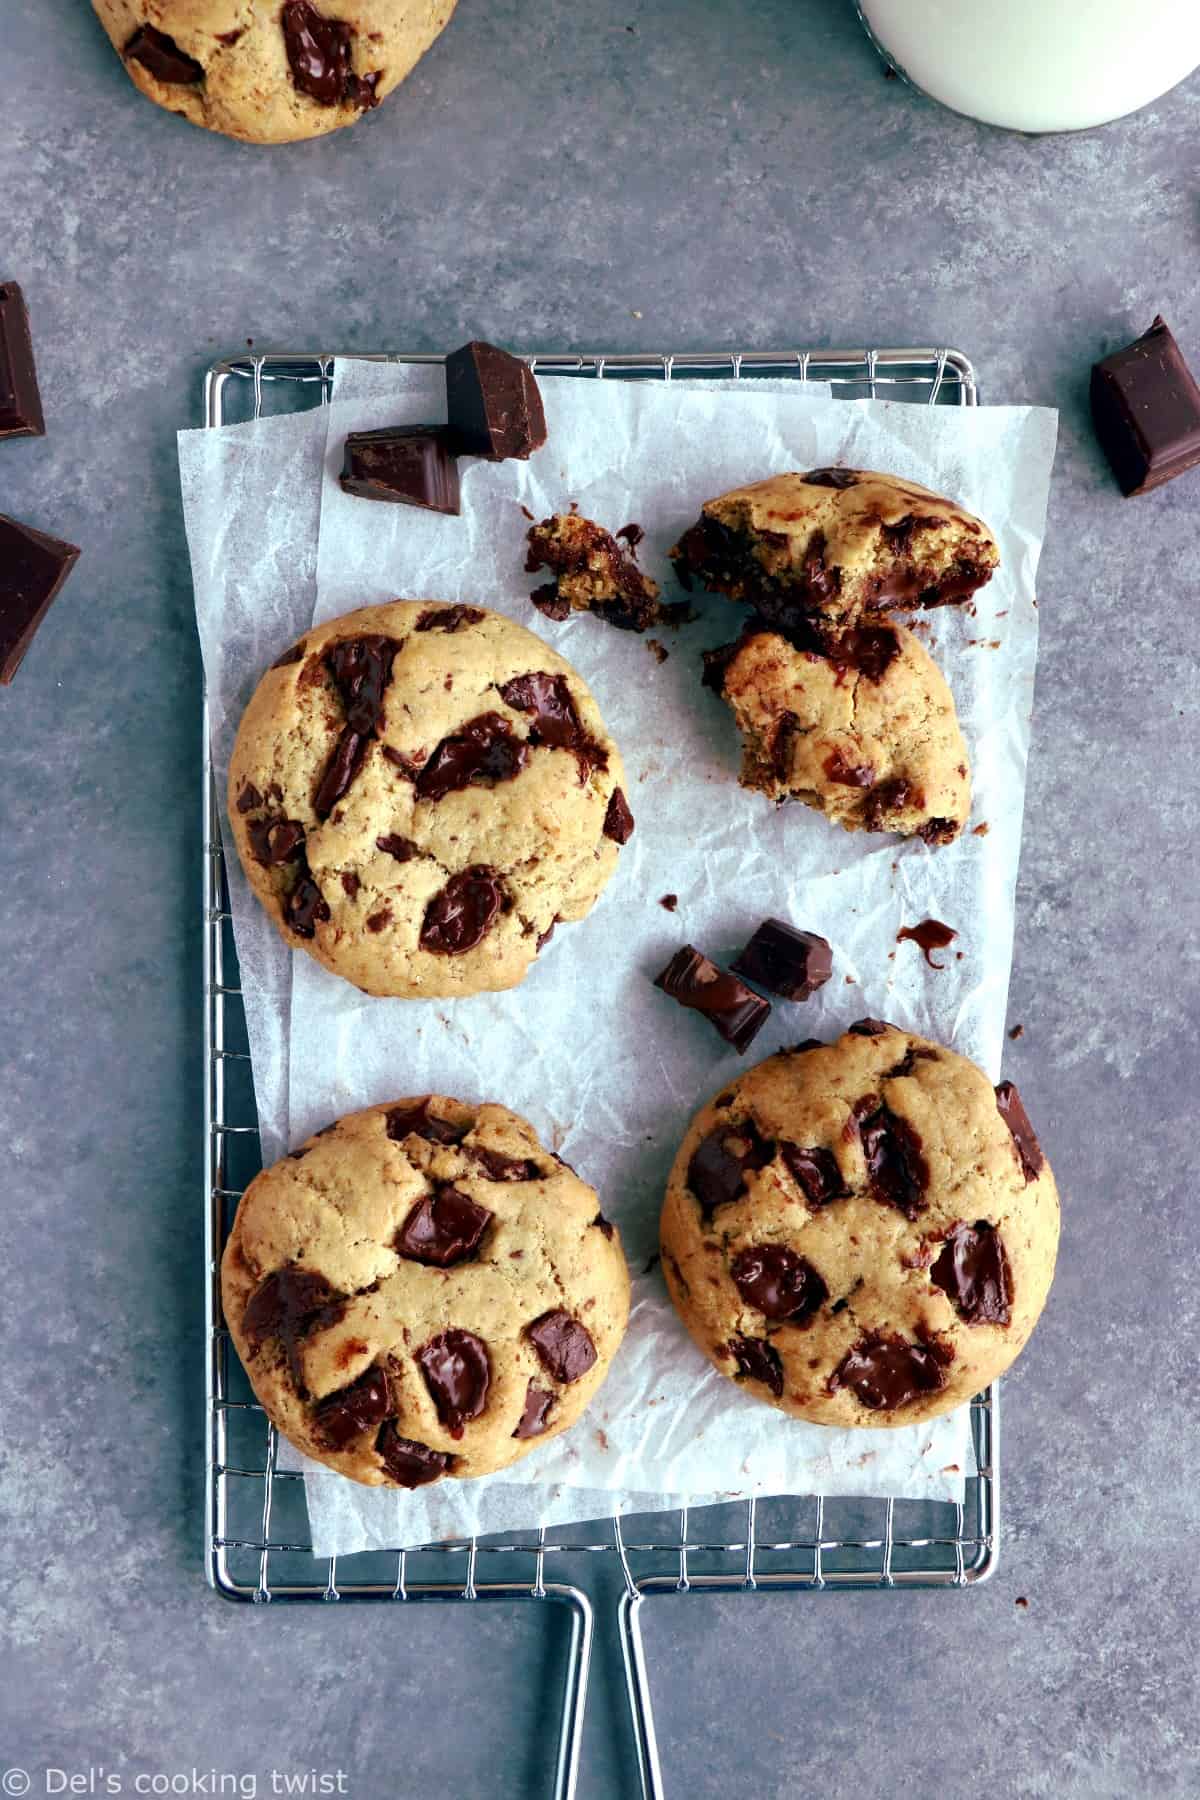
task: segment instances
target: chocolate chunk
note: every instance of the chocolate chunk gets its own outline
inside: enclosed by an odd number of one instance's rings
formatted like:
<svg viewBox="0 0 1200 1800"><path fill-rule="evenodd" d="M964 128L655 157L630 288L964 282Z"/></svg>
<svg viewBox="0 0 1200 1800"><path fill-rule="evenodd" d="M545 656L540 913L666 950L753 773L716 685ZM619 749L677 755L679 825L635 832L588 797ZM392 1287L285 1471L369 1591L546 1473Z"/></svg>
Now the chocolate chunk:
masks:
<svg viewBox="0 0 1200 1800"><path fill-rule="evenodd" d="M770 1015L770 1004L752 991L736 976L722 971L692 946L683 946L653 983L683 1007L700 1012L708 1018L720 1036L742 1055Z"/></svg>
<svg viewBox="0 0 1200 1800"><path fill-rule="evenodd" d="M126 43L123 54L126 59L140 63L155 80L167 85L195 85L204 80L205 72L202 64L183 51L172 37L151 25L144 25L137 28Z"/></svg>
<svg viewBox="0 0 1200 1800"><path fill-rule="evenodd" d="M868 1017L856 1021L848 1027L848 1034L867 1037L875 1037L884 1035L888 1031L895 1028L888 1022Z"/></svg>
<svg viewBox="0 0 1200 1800"><path fill-rule="evenodd" d="M635 822L622 789L618 787L613 790L608 803L603 828L603 835L622 846L628 841L635 828Z"/></svg>
<svg viewBox="0 0 1200 1800"><path fill-rule="evenodd" d="M45 427L26 303L19 284L0 282L0 439L44 435Z"/></svg>
<svg viewBox="0 0 1200 1800"><path fill-rule="evenodd" d="M453 1467L455 1459L449 1454L437 1451L421 1443L399 1436L392 1421L387 1421L380 1429L375 1446L387 1473L401 1488L412 1489L437 1480Z"/></svg>
<svg viewBox="0 0 1200 1800"><path fill-rule="evenodd" d="M625 540L631 552L636 552L637 547L644 539L646 534L644 527L637 523L631 522L619 528L615 534L617 538Z"/></svg>
<svg viewBox="0 0 1200 1800"><path fill-rule="evenodd" d="M480 1416L485 1408L490 1381L490 1365L486 1345L478 1336L467 1330L451 1328L430 1340L415 1353L415 1359L420 1367L440 1420L453 1437L461 1438L465 1423Z"/></svg>
<svg viewBox="0 0 1200 1800"><path fill-rule="evenodd" d="M945 1376L939 1360L931 1350L893 1335L878 1334L863 1337L843 1359L830 1379L829 1388L851 1387L863 1405L873 1410L893 1411L945 1386Z"/></svg>
<svg viewBox="0 0 1200 1800"><path fill-rule="evenodd" d="M847 489L858 484L859 476L857 472L848 468L835 467L813 470L801 475L799 479L806 484L836 489Z"/></svg>
<svg viewBox="0 0 1200 1800"><path fill-rule="evenodd" d="M858 763L850 761L840 747L835 749L824 759L823 768L828 779L833 783L866 789L875 784L876 772L871 763Z"/></svg>
<svg viewBox="0 0 1200 1800"><path fill-rule="evenodd" d="M1125 496L1145 493L1200 463L1200 391L1170 330L1160 315L1142 337L1096 364L1091 374L1091 407L1096 434Z"/></svg>
<svg viewBox="0 0 1200 1800"><path fill-rule="evenodd" d="M961 829L960 822L951 819L940 817L933 817L926 821L919 827L916 835L932 849L953 841ZM986 834L986 826L977 829L976 835Z"/></svg>
<svg viewBox="0 0 1200 1800"><path fill-rule="evenodd" d="M732 1278L743 1299L771 1320L800 1324L810 1319L828 1299L828 1287L812 1264L785 1245L765 1244L745 1249L734 1257L731 1264Z"/></svg>
<svg viewBox="0 0 1200 1800"><path fill-rule="evenodd" d="M768 1166L774 1156L774 1145L763 1139L751 1120L723 1124L702 1141L693 1154L688 1168L687 1185L696 1197L705 1220L710 1219L718 1206L736 1201L745 1190L745 1174Z"/></svg>
<svg viewBox="0 0 1200 1800"><path fill-rule="evenodd" d="M702 653L703 670L702 685L719 694L723 694L726 674L729 666L744 645L741 638L727 644Z"/></svg>
<svg viewBox="0 0 1200 1800"><path fill-rule="evenodd" d="M832 1151L818 1146L807 1147L784 1141L780 1146L780 1153L787 1168L802 1190L810 1208L817 1209L849 1194Z"/></svg>
<svg viewBox="0 0 1200 1800"><path fill-rule="evenodd" d="M673 913L677 911L679 900L676 894L671 893L662 896L659 901L659 905L669 912Z"/></svg>
<svg viewBox="0 0 1200 1800"><path fill-rule="evenodd" d="M264 797L254 784L247 782L243 786L239 793L237 800L237 811L241 816L264 805Z"/></svg>
<svg viewBox="0 0 1200 1800"><path fill-rule="evenodd" d="M1015 1085L1009 1081L1004 1081L995 1089L997 1106L1012 1136L1017 1155L1027 1184L1036 1178L1045 1166L1044 1155Z"/></svg>
<svg viewBox="0 0 1200 1800"><path fill-rule="evenodd" d="M887 1108L875 1095L857 1103L854 1109L867 1167L872 1196L880 1203L890 1205L912 1221L927 1205L924 1196L929 1184L929 1169L923 1155L920 1136L910 1124Z"/></svg>
<svg viewBox="0 0 1200 1800"><path fill-rule="evenodd" d="M577 713L566 677L538 671L508 680L499 690L504 701L516 711L533 715L534 722L531 741L552 747L575 750L586 742L586 734Z"/></svg>
<svg viewBox="0 0 1200 1800"><path fill-rule="evenodd" d="M299 860L303 854L306 840L303 826L297 821L288 819L281 815L269 814L260 819L250 821L247 826L247 835L253 856L264 867L277 866Z"/></svg>
<svg viewBox="0 0 1200 1800"><path fill-rule="evenodd" d="M284 652L270 665L272 670L278 670L295 664L301 661L305 653L306 643L302 640Z"/></svg>
<svg viewBox="0 0 1200 1800"><path fill-rule="evenodd" d="M419 939L422 948L436 954L462 954L475 948L488 933L505 901L505 891L495 870L487 865L474 865L453 876L426 907Z"/></svg>
<svg viewBox="0 0 1200 1800"><path fill-rule="evenodd" d="M547 583L532 592L530 596L531 604L545 616L555 622L563 622L569 617L572 610L571 603L568 599L561 597L556 583Z"/></svg>
<svg viewBox="0 0 1200 1800"><path fill-rule="evenodd" d="M598 1213L591 1223L593 1227L599 1229L607 1240L611 1241L614 1235L614 1225L602 1213Z"/></svg>
<svg viewBox="0 0 1200 1800"><path fill-rule="evenodd" d="M0 686L11 683L41 622L81 553L75 547L0 514Z"/></svg>
<svg viewBox="0 0 1200 1800"><path fill-rule="evenodd" d="M897 934L896 942L911 940L919 945L929 966L935 970L944 968L945 964L934 961L931 951L945 948L957 938L958 932L939 920L929 918L912 927L904 927Z"/></svg>
<svg viewBox="0 0 1200 1800"><path fill-rule="evenodd" d="M307 0L285 0L281 18L287 56L293 81L298 90L321 104L334 105L344 102L366 108L378 103L375 91L382 70L359 76L354 73L352 63L353 29L343 21L326 18Z"/></svg>
<svg viewBox="0 0 1200 1800"><path fill-rule="evenodd" d="M404 864L419 854L419 847L414 841L398 834L387 834L376 838L376 848Z"/></svg>
<svg viewBox="0 0 1200 1800"><path fill-rule="evenodd" d="M268 1338L286 1338L302 1335L325 1309L343 1297L319 1273L293 1268L285 1268L267 1275L250 1297L243 1313L242 1328L254 1351Z"/></svg>
<svg viewBox="0 0 1200 1800"><path fill-rule="evenodd" d="M313 1417L313 1433L328 1450L344 1451L360 1433L388 1418L391 1407L386 1376L382 1368L372 1365L352 1384L325 1397L315 1405Z"/></svg>
<svg viewBox="0 0 1200 1800"><path fill-rule="evenodd" d="M341 734L335 749L324 770L313 800L314 809L320 821L327 819L340 799L347 793L364 760L370 738L347 727Z"/></svg>
<svg viewBox="0 0 1200 1800"><path fill-rule="evenodd" d="M348 433L339 483L345 493L371 500L407 505L447 515L458 515L461 511L459 473L449 433L442 427L419 425Z"/></svg>
<svg viewBox="0 0 1200 1800"><path fill-rule="evenodd" d="M397 1254L406 1259L437 1268L448 1268L473 1257L493 1213L450 1184L442 1184L413 1207L393 1241Z"/></svg>
<svg viewBox="0 0 1200 1800"><path fill-rule="evenodd" d="M462 628L480 623L487 617L486 612L482 609L467 605L455 604L427 609L418 616L415 630L422 633L437 630L454 633Z"/></svg>
<svg viewBox="0 0 1200 1800"><path fill-rule="evenodd" d="M546 1430L548 1415L556 1397L553 1392L540 1387L532 1379L528 1382L522 1417L512 1436L517 1439L524 1439L540 1435Z"/></svg>
<svg viewBox="0 0 1200 1800"><path fill-rule="evenodd" d="M356 872L344 869L341 874L341 881L343 889L349 899L354 900L360 891L361 884L360 879Z"/></svg>
<svg viewBox="0 0 1200 1800"><path fill-rule="evenodd" d="M899 777L875 785L868 793L863 805L863 817L866 828L871 831L883 831L895 829L895 825L890 822L896 814L910 805L920 806L924 803L922 793L907 778Z"/></svg>
<svg viewBox="0 0 1200 1800"><path fill-rule="evenodd" d="M383 701L395 656L400 648L398 642L381 634L337 640L326 653L323 661L342 699L347 727L365 737L377 732L383 721Z"/></svg>
<svg viewBox="0 0 1200 1800"><path fill-rule="evenodd" d="M467 1152L483 1170L489 1179L500 1182L525 1182L540 1179L542 1172L538 1164L531 1159L510 1156L497 1150L477 1145L470 1145Z"/></svg>
<svg viewBox="0 0 1200 1800"><path fill-rule="evenodd" d="M769 991L791 1001L805 1001L831 978L834 954L828 941L816 934L800 930L777 918L768 918L760 924L732 966L733 971Z"/></svg>
<svg viewBox="0 0 1200 1800"><path fill-rule="evenodd" d="M960 1317L969 1325L986 1323L1008 1325L1011 1318L1011 1277L1006 1251L999 1231L987 1221L977 1221L973 1227L961 1222L952 1228L942 1249L930 1269L930 1280L947 1294Z"/></svg>
<svg viewBox="0 0 1200 1800"><path fill-rule="evenodd" d="M767 1340L736 1335L729 1340L727 1350L734 1360L741 1376L763 1382L777 1399L783 1391L783 1367L777 1351Z"/></svg>
<svg viewBox="0 0 1200 1800"><path fill-rule="evenodd" d="M288 895L284 905L284 921L296 935L305 938L314 938L316 922L329 922L331 915L330 909L319 887L309 872L305 855L301 877Z"/></svg>
<svg viewBox="0 0 1200 1800"><path fill-rule="evenodd" d="M900 1062L887 1071L887 1079L894 1079L912 1076L918 1063L922 1061L940 1061L939 1053L935 1050L912 1045L907 1048Z"/></svg>
<svg viewBox="0 0 1200 1800"><path fill-rule="evenodd" d="M527 1327L527 1334L541 1362L552 1378L564 1384L574 1383L589 1371L596 1361L596 1350L590 1334L579 1321L563 1310L552 1310L540 1316Z"/></svg>
<svg viewBox="0 0 1200 1800"><path fill-rule="evenodd" d="M473 784L512 780L524 768L529 755L527 745L515 736L509 722L498 713L490 712L476 717L439 743L417 777L415 785L417 798L436 802Z"/></svg>
<svg viewBox="0 0 1200 1800"><path fill-rule="evenodd" d="M393 1107L387 1112L385 1120L386 1134L391 1141L402 1142L408 1135L416 1135L430 1142L446 1145L455 1145L461 1142L471 1128L470 1121L459 1126L430 1112L430 1097L426 1096L412 1105L404 1107Z"/></svg>
<svg viewBox="0 0 1200 1800"><path fill-rule="evenodd" d="M829 646L827 656L837 667L856 670L867 679L879 683L900 653L900 642L897 632L889 625L856 626L842 634Z"/></svg>
<svg viewBox="0 0 1200 1800"><path fill-rule="evenodd" d="M390 764L399 771L403 778L415 782L424 761L424 753L419 751L416 757L408 757L391 746L383 745L381 749L382 756Z"/></svg>
<svg viewBox="0 0 1200 1800"><path fill-rule="evenodd" d="M481 341L472 341L447 357L445 365L448 421L458 452L497 461L513 458L526 459L546 442L545 416L537 383L528 365L503 350Z"/></svg>

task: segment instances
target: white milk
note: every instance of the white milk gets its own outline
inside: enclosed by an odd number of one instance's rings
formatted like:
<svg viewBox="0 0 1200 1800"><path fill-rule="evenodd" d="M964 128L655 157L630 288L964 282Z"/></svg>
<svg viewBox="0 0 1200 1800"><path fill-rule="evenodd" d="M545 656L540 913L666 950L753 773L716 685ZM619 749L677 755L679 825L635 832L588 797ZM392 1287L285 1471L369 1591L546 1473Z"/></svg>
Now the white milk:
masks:
<svg viewBox="0 0 1200 1800"><path fill-rule="evenodd" d="M883 49L915 84L944 105L988 123L1030 132L1083 129L1110 121L1150 103L1200 66L1200 0L860 0L860 10Z"/></svg>

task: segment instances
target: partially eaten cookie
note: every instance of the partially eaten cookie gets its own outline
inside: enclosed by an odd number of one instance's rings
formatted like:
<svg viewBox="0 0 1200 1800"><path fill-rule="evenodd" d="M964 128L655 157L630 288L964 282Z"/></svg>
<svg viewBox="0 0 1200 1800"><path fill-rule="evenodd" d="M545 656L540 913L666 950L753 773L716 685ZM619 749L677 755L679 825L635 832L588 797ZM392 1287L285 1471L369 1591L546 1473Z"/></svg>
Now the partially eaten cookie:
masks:
<svg viewBox="0 0 1200 1800"><path fill-rule="evenodd" d="M547 568L555 579L534 592L531 603L548 617L561 622L573 611L591 612L620 629L642 632L661 621L677 622L686 608L661 606L659 585L639 569L633 552L642 533L636 525L628 525L617 536L577 513L556 514L531 526L527 534L528 550L525 567L529 574Z"/></svg>

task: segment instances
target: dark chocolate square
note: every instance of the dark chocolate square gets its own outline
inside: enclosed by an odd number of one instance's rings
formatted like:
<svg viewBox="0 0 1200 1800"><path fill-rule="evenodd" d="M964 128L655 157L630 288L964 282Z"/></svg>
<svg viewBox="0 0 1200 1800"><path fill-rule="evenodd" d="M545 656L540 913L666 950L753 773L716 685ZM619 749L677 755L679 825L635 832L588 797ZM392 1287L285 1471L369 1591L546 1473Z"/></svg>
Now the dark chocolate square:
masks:
<svg viewBox="0 0 1200 1800"><path fill-rule="evenodd" d="M545 443L547 433L540 391L532 371L523 361L498 347L475 340L450 354L446 360L447 417L459 453L496 461L512 458L526 459Z"/></svg>
<svg viewBox="0 0 1200 1800"><path fill-rule="evenodd" d="M1094 365L1091 380L1091 407L1096 434L1125 496L1130 496L1151 490L1200 463L1200 391L1167 324L1159 317L1142 337Z"/></svg>
<svg viewBox="0 0 1200 1800"><path fill-rule="evenodd" d="M460 489L458 467L447 429L423 425L391 428L349 434L346 438L340 484L345 492L368 499L408 505L454 516L460 512Z"/></svg>
<svg viewBox="0 0 1200 1800"><path fill-rule="evenodd" d="M737 959L731 966L734 972L790 1001L804 1001L830 979L832 971L832 950L827 940L816 934L799 930L782 920L770 918L761 923Z"/></svg>
<svg viewBox="0 0 1200 1800"><path fill-rule="evenodd" d="M2 283L0 287L0 438L44 435L45 428L26 305L20 287L15 283Z"/></svg>
<svg viewBox="0 0 1200 1800"><path fill-rule="evenodd" d="M0 514L0 684L10 684L41 621L81 552L75 547Z"/></svg>

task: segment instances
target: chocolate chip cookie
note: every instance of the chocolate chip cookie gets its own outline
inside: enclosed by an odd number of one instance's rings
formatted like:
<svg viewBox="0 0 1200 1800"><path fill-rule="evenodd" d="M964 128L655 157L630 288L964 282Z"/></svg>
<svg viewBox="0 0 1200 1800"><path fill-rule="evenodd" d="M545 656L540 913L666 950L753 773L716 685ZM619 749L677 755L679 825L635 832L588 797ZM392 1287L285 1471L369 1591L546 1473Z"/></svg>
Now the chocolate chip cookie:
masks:
<svg viewBox="0 0 1200 1800"><path fill-rule="evenodd" d="M1022 1350L1042 1310L1054 1272L1060 1222L1055 1181L1013 1084L994 1089L980 1069L957 1053L877 1020L863 1020L835 1042L779 1053L739 1077L696 1114L671 1172L661 1220L661 1258L671 1297L693 1339L721 1372L789 1415L836 1426L900 1426L948 1412L997 1378Z"/></svg>
<svg viewBox="0 0 1200 1800"><path fill-rule="evenodd" d="M741 784L779 802L799 799L847 829L918 835L933 847L958 837L970 813L971 790L968 755L950 690L935 662L911 632L889 621L870 619L833 637L800 629L786 636L752 622L735 643L706 655L706 680L729 704L743 739Z"/></svg>
<svg viewBox="0 0 1200 1800"><path fill-rule="evenodd" d="M663 617L658 584L640 570L632 553L640 536L640 527L625 526L627 536L628 549L603 527L577 513L555 514L529 528L526 573L548 568L555 578L532 593L531 603L551 619L564 621L572 611L590 611L616 627L641 633Z"/></svg>
<svg viewBox="0 0 1200 1800"><path fill-rule="evenodd" d="M276 1426L303 1451L360 1483L413 1488L445 1477L470 1478L506 1467L577 1420L598 1389L623 1336L629 1308L629 1277L616 1228L602 1216L594 1190L542 1145L529 1123L502 1107L427 1095L374 1107L343 1118L256 1178L243 1196L221 1266L224 1318L256 1394Z"/></svg>
<svg viewBox="0 0 1200 1800"><path fill-rule="evenodd" d="M952 501L899 477L862 470L835 468L777 475L706 502L700 517L671 552L679 578L687 588L694 582L752 606L761 617L785 630L811 618L833 628L853 623L862 613L961 604L989 579L1000 559L995 539L986 525Z"/></svg>
<svg viewBox="0 0 1200 1800"><path fill-rule="evenodd" d="M635 824L624 796L622 763L590 692L571 665L530 632L501 615L471 606L398 601L349 614L308 632L264 675L241 722L230 766L228 801L236 847L252 887L286 939L370 994L416 998L461 996L518 985L559 922L584 918L611 875Z"/></svg>
<svg viewBox="0 0 1200 1800"><path fill-rule="evenodd" d="M244 141L271 144L316 137L355 122L397 87L448 23L456 0L93 0L94 8L135 85L151 100L199 125Z"/></svg>

